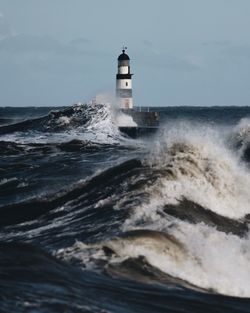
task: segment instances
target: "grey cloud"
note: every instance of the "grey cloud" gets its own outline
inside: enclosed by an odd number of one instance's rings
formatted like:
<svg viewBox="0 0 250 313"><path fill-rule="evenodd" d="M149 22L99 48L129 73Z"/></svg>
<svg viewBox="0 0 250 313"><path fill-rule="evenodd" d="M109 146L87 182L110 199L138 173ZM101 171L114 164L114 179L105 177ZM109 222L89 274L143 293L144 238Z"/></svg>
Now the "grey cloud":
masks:
<svg viewBox="0 0 250 313"><path fill-rule="evenodd" d="M175 55L171 52L166 50L164 51L161 47L157 47L152 41L148 40L142 40L141 54L137 56L137 59L145 65L146 64L151 67L160 68L165 68L169 70L176 71L196 71L201 69L201 62L196 60L195 61L195 57L189 57L184 55L178 54L180 55Z"/></svg>
<svg viewBox="0 0 250 313"><path fill-rule="evenodd" d="M12 31L3 14L0 11L0 40L10 36L12 35Z"/></svg>
<svg viewBox="0 0 250 313"><path fill-rule="evenodd" d="M224 47L231 46L232 44L232 42L228 40L218 40L216 41L210 41L202 42L202 45L205 46L211 46Z"/></svg>
<svg viewBox="0 0 250 313"><path fill-rule="evenodd" d="M237 57L250 58L250 44L246 43L244 43L234 42L225 40L223 41L219 41L203 42L203 45L206 46L211 46L219 49L219 53L225 55L223 56Z"/></svg>
<svg viewBox="0 0 250 313"><path fill-rule="evenodd" d="M148 46L149 47L153 45L152 41L148 40L146 40L146 39L142 41L143 45Z"/></svg>
<svg viewBox="0 0 250 313"><path fill-rule="evenodd" d="M36 37L34 36L21 34L3 39L0 43L0 50L4 50L10 53L22 52L33 51L46 51L51 50L53 51L58 50L62 47L61 46L57 41L52 39L48 37Z"/></svg>
<svg viewBox="0 0 250 313"><path fill-rule="evenodd" d="M164 66L169 69L179 71L195 71L200 70L200 67L192 62L180 57L180 58L173 56L167 56L165 60L162 62L163 66Z"/></svg>
<svg viewBox="0 0 250 313"><path fill-rule="evenodd" d="M71 55L82 54L83 51L76 47L71 46L60 42L51 37L47 36L35 36L24 34L12 36L3 39L0 42L0 52L6 52L12 54L21 54L38 53L36 54L50 53L66 55Z"/></svg>
<svg viewBox="0 0 250 313"><path fill-rule="evenodd" d="M223 50L223 53L233 57L237 57L250 58L250 45L244 44L245 45L241 44L243 45L234 45L227 47Z"/></svg>
<svg viewBox="0 0 250 313"><path fill-rule="evenodd" d="M7 37L1 40L0 41L0 53L7 53L10 55L45 55L59 55L71 58L72 57L81 57L85 55L101 58L110 54L108 54L102 51L90 48L90 45L83 45L71 44L63 43L49 36L38 36L23 34Z"/></svg>
<svg viewBox="0 0 250 313"><path fill-rule="evenodd" d="M165 68L169 70L178 71L182 71L187 72L200 70L200 66L194 62L193 62L189 60L184 57L179 57L171 55L165 54L154 54L154 55L147 58L147 60L144 56L142 61L143 61L144 66L146 64L152 67L163 68Z"/></svg>
<svg viewBox="0 0 250 313"><path fill-rule="evenodd" d="M75 45L83 45L91 43L91 40L87 39L88 38L78 37L80 38L76 38L70 41L70 44Z"/></svg>

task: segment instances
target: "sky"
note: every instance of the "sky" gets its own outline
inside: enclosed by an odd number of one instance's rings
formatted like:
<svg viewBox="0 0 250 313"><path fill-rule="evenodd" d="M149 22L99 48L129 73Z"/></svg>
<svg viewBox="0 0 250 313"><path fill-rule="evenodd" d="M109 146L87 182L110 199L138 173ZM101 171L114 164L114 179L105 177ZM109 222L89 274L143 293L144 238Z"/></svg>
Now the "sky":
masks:
<svg viewBox="0 0 250 313"><path fill-rule="evenodd" d="M173 106L186 105L203 106L226 105L250 105L250 0L244 0L69 0L0 0L0 106L60 106L89 101L99 94L112 95L115 91L115 77L117 69L117 59L123 45L127 45L131 63L131 70L134 74L133 79L133 92L135 106Z"/></svg>

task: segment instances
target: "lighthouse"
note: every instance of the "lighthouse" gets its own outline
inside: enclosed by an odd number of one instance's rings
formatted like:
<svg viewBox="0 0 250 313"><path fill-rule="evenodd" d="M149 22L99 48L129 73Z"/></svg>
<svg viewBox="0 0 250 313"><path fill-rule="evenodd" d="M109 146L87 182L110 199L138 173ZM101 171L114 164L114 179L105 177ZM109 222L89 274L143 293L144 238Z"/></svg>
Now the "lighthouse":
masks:
<svg viewBox="0 0 250 313"><path fill-rule="evenodd" d="M116 77L116 97L119 105L121 109L131 109L133 108L132 87L132 75L134 75L130 73L130 60L129 56L125 53L126 47L123 47L122 54L120 54L117 60L118 60L118 71Z"/></svg>

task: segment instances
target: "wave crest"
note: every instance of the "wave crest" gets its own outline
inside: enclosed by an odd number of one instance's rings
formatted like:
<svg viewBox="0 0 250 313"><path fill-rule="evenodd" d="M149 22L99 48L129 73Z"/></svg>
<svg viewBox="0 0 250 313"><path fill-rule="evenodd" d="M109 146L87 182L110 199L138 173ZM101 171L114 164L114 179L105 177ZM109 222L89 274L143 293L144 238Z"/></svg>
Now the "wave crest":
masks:
<svg viewBox="0 0 250 313"><path fill-rule="evenodd" d="M117 121L120 116L110 104L79 104L63 109L65 110L52 111L47 115L43 117L28 120L14 124L0 127L0 133L2 140L22 142L40 142L44 143L60 141L69 141L73 139L96 141L98 142L107 143L118 142L124 139L119 130Z"/></svg>
<svg viewBox="0 0 250 313"><path fill-rule="evenodd" d="M170 203L174 204L179 202L183 198L187 199L221 215L236 219L241 218L250 212L250 196L249 194L250 176L238 159L224 144L217 134L208 129L206 133L200 132L193 128L188 130L185 128L183 132L179 131L178 136L171 136L171 131L164 133L154 147L150 156L145 162L155 169L160 170L165 174L159 178L155 185L148 189L151 194L153 206L162 207L166 204Z"/></svg>

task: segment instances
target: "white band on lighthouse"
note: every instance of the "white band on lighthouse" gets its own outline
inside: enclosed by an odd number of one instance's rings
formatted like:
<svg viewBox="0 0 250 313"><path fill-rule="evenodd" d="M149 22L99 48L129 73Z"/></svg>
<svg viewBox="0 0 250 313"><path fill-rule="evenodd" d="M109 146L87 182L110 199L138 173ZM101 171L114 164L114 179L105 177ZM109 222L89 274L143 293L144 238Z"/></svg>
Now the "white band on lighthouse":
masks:
<svg viewBox="0 0 250 313"><path fill-rule="evenodd" d="M129 56L125 53L125 49L123 49L121 54L119 55L118 60L118 71L116 77L116 95L118 103L121 109L131 109L133 108L132 87L132 74L130 74L130 60Z"/></svg>
<svg viewBox="0 0 250 313"><path fill-rule="evenodd" d="M128 74L128 67L126 66L122 66L118 67L118 74Z"/></svg>
<svg viewBox="0 0 250 313"><path fill-rule="evenodd" d="M116 89L132 89L132 83L131 79L117 79Z"/></svg>

